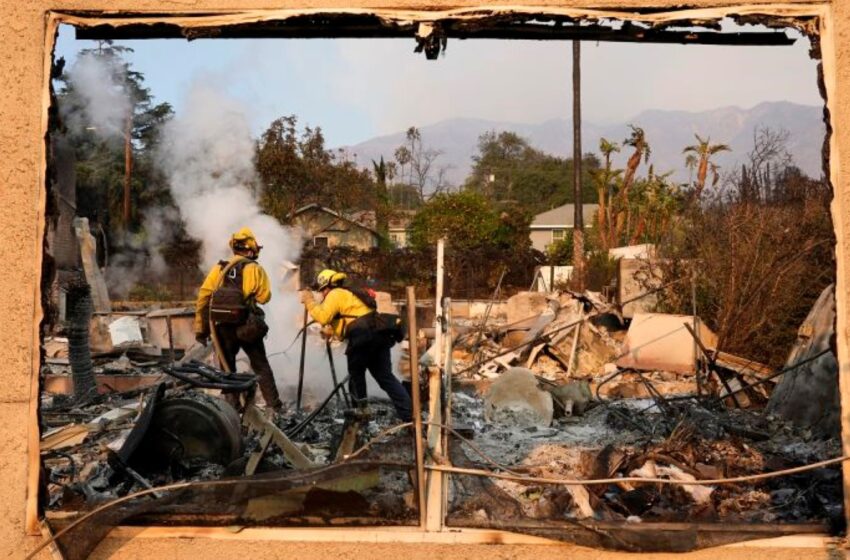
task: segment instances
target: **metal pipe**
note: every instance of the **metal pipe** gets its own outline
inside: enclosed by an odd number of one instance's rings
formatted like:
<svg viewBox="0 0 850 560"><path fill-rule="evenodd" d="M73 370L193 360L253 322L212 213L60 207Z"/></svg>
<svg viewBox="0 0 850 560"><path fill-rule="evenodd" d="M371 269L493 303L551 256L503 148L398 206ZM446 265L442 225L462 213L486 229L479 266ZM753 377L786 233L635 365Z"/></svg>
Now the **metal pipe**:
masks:
<svg viewBox="0 0 850 560"><path fill-rule="evenodd" d="M426 529L425 492L425 474L422 435L421 401L420 390L418 344L417 346L416 303L415 290L413 286L407 286L407 293L408 333L411 382L412 386L411 396L413 412L414 434L414 447L416 467L416 482L418 498L418 504L420 523L421 528Z"/></svg>
<svg viewBox="0 0 850 560"><path fill-rule="evenodd" d="M335 387L339 384L337 378L330 340L325 340L330 369L333 383ZM342 404L344 402L345 406L349 408L352 406L348 393L343 384L341 388L342 400L337 392L337 400L338 404Z"/></svg>
<svg viewBox="0 0 850 560"><path fill-rule="evenodd" d="M303 384L305 365L306 341L308 317L308 311L305 305L303 316L304 317L303 322L301 353L299 369L299 376L297 390L296 411L300 411L302 402Z"/></svg>

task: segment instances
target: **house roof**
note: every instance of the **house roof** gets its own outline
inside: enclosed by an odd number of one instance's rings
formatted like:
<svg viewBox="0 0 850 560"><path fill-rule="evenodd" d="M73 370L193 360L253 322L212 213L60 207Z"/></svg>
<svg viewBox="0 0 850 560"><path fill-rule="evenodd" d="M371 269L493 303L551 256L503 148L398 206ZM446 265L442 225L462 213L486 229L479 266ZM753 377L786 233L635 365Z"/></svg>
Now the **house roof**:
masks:
<svg viewBox="0 0 850 560"><path fill-rule="evenodd" d="M294 211L292 217L296 217L311 210L323 212L356 226L367 230L376 235L380 234L370 225L361 222L358 218L368 219L369 211L358 212L350 215L344 215L334 210L316 203L310 203ZM372 216L374 219L374 212Z"/></svg>
<svg viewBox="0 0 850 560"><path fill-rule="evenodd" d="M530 226L533 229L566 228L572 228L574 225L574 204L568 203L536 215L533 220ZM598 209L598 204L583 204L583 215L586 223L589 222L592 216Z"/></svg>
<svg viewBox="0 0 850 560"><path fill-rule="evenodd" d="M416 210L396 210L390 217L388 221L388 228L392 230L403 230L408 228L416 213Z"/></svg>

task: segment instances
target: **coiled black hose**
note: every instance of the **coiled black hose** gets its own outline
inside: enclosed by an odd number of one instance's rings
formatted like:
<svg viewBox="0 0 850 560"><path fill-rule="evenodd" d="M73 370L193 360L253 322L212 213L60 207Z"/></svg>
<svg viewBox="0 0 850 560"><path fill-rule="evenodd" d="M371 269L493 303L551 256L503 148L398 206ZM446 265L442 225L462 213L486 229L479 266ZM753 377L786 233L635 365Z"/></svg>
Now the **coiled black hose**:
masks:
<svg viewBox="0 0 850 560"><path fill-rule="evenodd" d="M195 387L202 388L226 390L236 392L248 391L254 388L256 384L256 378L255 374L239 373L229 373L196 361L185 364L163 368L165 372L170 375Z"/></svg>

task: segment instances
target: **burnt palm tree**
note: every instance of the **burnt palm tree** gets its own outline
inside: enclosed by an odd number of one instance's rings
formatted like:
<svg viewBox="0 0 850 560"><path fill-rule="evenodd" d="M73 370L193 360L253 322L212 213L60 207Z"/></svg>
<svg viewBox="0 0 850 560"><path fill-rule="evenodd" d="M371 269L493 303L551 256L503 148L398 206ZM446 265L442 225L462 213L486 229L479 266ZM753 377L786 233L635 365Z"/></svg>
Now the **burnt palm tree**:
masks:
<svg viewBox="0 0 850 560"><path fill-rule="evenodd" d="M634 182L636 172L642 160L647 163L651 154L651 149L647 141L645 133L643 129L633 125L629 125L632 131L630 136L624 140L624 145L631 146L634 150L628 160L623 179L623 183L621 188L619 204L620 210L618 214L615 233L615 242L619 242L624 229L629 225L630 218L629 192Z"/></svg>
<svg viewBox="0 0 850 560"><path fill-rule="evenodd" d="M725 144L710 144L710 138L704 139L695 134L698 144L688 146L683 150L683 154L687 154L686 161L686 165L690 170L697 169L697 175L695 187L692 197L693 200L699 200L704 189L709 169L713 174L712 185L715 185L719 179L719 168L714 162L710 161L711 157L720 152L731 150L729 146Z"/></svg>

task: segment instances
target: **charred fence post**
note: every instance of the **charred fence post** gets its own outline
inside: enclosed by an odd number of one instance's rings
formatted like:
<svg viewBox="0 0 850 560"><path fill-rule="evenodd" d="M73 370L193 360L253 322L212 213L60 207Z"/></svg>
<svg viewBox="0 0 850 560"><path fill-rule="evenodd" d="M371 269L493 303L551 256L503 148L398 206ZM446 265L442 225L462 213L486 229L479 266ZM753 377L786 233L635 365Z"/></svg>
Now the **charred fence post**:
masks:
<svg viewBox="0 0 850 560"><path fill-rule="evenodd" d="M70 284L67 288L68 314L68 350L74 389L74 399L77 404L84 404L89 402L98 394L94 375L89 342L89 333L92 310L91 290L88 284L79 280Z"/></svg>

